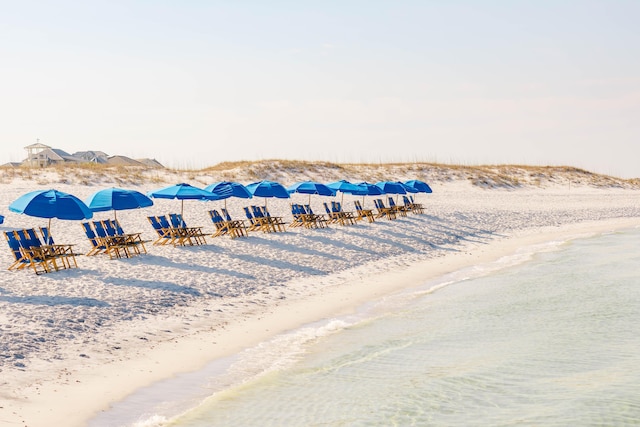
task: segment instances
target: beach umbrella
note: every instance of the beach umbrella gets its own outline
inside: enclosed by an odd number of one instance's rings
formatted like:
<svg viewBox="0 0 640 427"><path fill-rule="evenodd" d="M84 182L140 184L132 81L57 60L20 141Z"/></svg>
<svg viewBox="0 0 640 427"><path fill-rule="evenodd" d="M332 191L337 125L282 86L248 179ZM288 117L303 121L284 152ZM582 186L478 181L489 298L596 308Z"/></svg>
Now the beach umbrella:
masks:
<svg viewBox="0 0 640 427"><path fill-rule="evenodd" d="M266 198L291 198L285 187L281 184L273 181L263 180L264 181L255 182L250 184L246 186L247 190L254 196ZM266 200L265 203L266 206Z"/></svg>
<svg viewBox="0 0 640 427"><path fill-rule="evenodd" d="M374 184L366 182L361 182L356 184L356 185L361 188L366 192L362 195L381 195L385 193L379 187Z"/></svg>
<svg viewBox="0 0 640 427"><path fill-rule="evenodd" d="M384 194L406 194L407 192L402 183L395 181L382 181L374 184L381 189Z"/></svg>
<svg viewBox="0 0 640 427"><path fill-rule="evenodd" d="M0 224L3 224L4 220L5 217L2 215L0 215Z"/></svg>
<svg viewBox="0 0 640 427"><path fill-rule="evenodd" d="M357 185L350 182L346 180L340 180L327 184L328 187L336 191L342 193L341 198L341 204L344 197L344 193L355 195L366 195L365 190Z"/></svg>
<svg viewBox="0 0 640 427"><path fill-rule="evenodd" d="M184 200L221 200L222 198L210 192L186 183L178 184L151 191L147 193L149 197L165 199L176 199L181 200L181 215L183 214Z"/></svg>
<svg viewBox="0 0 640 427"><path fill-rule="evenodd" d="M93 217L93 213L83 201L73 195L53 189L48 190L39 190L27 193L21 196L9 205L10 211L34 217L45 218L49 219L49 230L51 227L51 219L55 218L63 220L76 220L89 219Z"/></svg>
<svg viewBox="0 0 640 427"><path fill-rule="evenodd" d="M112 187L100 190L94 193L85 200L88 207L94 212L108 211L113 210L116 218L116 211L134 209L148 207L153 205L153 201L146 195L138 191Z"/></svg>
<svg viewBox="0 0 640 427"><path fill-rule="evenodd" d="M340 180L327 184L328 187L336 191L343 193L358 195L364 195L366 194L365 190L361 187L346 180Z"/></svg>
<svg viewBox="0 0 640 427"><path fill-rule="evenodd" d="M368 196L373 196L380 195L384 194L382 190L377 186L375 184L364 181L356 184L358 187L362 188L365 193L363 194L362 201L363 206L365 202L365 196L370 195Z"/></svg>
<svg viewBox="0 0 640 427"><path fill-rule="evenodd" d="M414 189L418 192L428 193L432 193L432 190L429 185L425 182L418 180L410 180L403 182L406 186Z"/></svg>
<svg viewBox="0 0 640 427"><path fill-rule="evenodd" d="M310 181L300 181L286 188L289 194L297 193L304 194L309 194L309 203L312 194L326 196L335 196L336 191L332 189L324 184L318 182Z"/></svg>
<svg viewBox="0 0 640 427"><path fill-rule="evenodd" d="M402 186L406 192L407 193L418 193L418 190L413 187L409 186L403 182L399 181L398 182L401 186L402 184Z"/></svg>
<svg viewBox="0 0 640 427"><path fill-rule="evenodd" d="M240 183L236 182L222 181L211 184L203 189L219 196L219 199L224 199L225 203L225 210L226 208L226 199L230 197L247 198L252 198L252 195L246 187Z"/></svg>

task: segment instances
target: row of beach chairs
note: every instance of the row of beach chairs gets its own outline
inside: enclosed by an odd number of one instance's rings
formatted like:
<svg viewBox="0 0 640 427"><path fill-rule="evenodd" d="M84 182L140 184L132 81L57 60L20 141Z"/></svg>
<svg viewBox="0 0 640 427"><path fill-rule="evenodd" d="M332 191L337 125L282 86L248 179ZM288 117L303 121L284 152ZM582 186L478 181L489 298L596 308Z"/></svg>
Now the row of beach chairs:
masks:
<svg viewBox="0 0 640 427"><path fill-rule="evenodd" d="M330 222L324 214L315 214L312 210L310 205L292 204L291 209L293 220L289 225L289 227L298 227L302 226L306 228L326 228Z"/></svg>
<svg viewBox="0 0 640 427"><path fill-rule="evenodd" d="M271 215L265 205L245 207L246 221L241 219L232 219L225 208L208 211L216 230L210 237L227 236L233 239L248 236L249 231L261 231L266 233L283 232L288 227L325 228L331 224L352 225L363 220L370 222L383 218L393 220L410 212L420 214L424 212L423 206L414 202L412 197L403 196L403 205L397 205L392 197L388 197L388 206L380 199L374 199L375 210L364 209L360 201L354 200L355 212L344 211L340 202L324 203L325 214L315 214L310 205L292 204L291 209L293 221L287 225L281 217ZM47 226L39 229L26 229L3 232L15 259L8 270L19 270L30 267L38 274L70 268L77 268L76 256L80 254L74 252L73 245L62 245L54 243ZM125 258L147 253L145 245L149 241L143 240L140 233L125 233L117 219L100 221L82 222L82 227L92 247L86 256L106 254L112 259ZM206 244L206 236L201 227L188 227L180 213L147 217L157 236L154 245L194 246Z"/></svg>
<svg viewBox="0 0 640 427"><path fill-rule="evenodd" d="M112 259L121 258L127 258L144 253L147 253L145 245L146 241L141 238L141 233L125 233L117 220L108 219L99 221L83 222L81 224L86 235L91 245L91 250L85 255L90 256L105 253Z"/></svg>
<svg viewBox="0 0 640 427"><path fill-rule="evenodd" d="M61 244L55 244L51 235L48 227L41 227L38 234L35 228L9 231L5 231L4 234L15 260L8 268L10 270L20 270L26 268L32 268L36 274L40 274L70 268L77 268L76 254L73 250L73 245Z"/></svg>
<svg viewBox="0 0 640 427"><path fill-rule="evenodd" d="M202 227L188 227L181 214L173 213L168 215L148 216L148 220L156 232L158 237L153 243L155 245L163 245L170 244L176 246L190 246L206 244L206 236L202 230Z"/></svg>

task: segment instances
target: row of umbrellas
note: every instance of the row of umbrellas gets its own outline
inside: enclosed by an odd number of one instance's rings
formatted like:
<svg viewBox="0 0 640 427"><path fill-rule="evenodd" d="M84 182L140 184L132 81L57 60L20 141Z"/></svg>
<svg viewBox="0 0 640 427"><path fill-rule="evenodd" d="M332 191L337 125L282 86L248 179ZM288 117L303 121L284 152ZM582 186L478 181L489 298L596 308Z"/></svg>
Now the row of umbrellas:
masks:
<svg viewBox="0 0 640 427"><path fill-rule="evenodd" d="M303 181L286 188L280 183L265 180L245 186L236 182L224 181L209 185L203 189L184 183L178 184L152 191L146 195L138 191L116 188L111 188L100 190L93 194L84 202L75 196L58 190L38 190L23 195L10 204L9 211L49 219L49 227L52 219L77 220L92 218L93 212L112 211L124 210L148 207L153 205L151 198L174 199L181 200L183 212L184 200L225 200L230 197L251 198L255 196L266 198L289 198L290 194L297 193L312 195L335 196L338 192L356 195L401 194L422 192L431 194L431 188L424 181L412 180L404 182L385 181L374 184L365 182L355 183L343 180L327 184L311 181Z"/></svg>

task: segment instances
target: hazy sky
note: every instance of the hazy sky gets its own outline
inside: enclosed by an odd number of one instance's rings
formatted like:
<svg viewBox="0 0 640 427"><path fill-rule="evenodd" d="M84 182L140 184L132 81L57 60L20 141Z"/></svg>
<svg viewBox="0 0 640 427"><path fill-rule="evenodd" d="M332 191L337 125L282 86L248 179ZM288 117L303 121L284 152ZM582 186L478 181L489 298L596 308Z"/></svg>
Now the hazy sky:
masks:
<svg viewBox="0 0 640 427"><path fill-rule="evenodd" d="M153 157L170 167L199 168L224 161L280 158L345 162L428 161L469 164L504 163L575 166L627 178L640 177L640 1L537 0L525 1L440 0L284 1L161 1L66 1L0 0L0 163L22 160L26 155L25 146L39 142L68 152L96 150L138 158Z"/></svg>

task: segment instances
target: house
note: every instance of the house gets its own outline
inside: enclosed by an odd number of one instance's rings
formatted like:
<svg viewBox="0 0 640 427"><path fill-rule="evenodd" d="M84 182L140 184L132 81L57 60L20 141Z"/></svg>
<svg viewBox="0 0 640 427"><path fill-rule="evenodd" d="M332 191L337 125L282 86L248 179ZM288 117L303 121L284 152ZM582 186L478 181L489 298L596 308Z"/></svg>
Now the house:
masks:
<svg viewBox="0 0 640 427"><path fill-rule="evenodd" d="M73 163L79 164L86 163L90 163L119 166L132 166L154 168L164 168L164 166L154 159L145 159L135 160L125 156L119 155L111 156L101 151L81 151L77 152L72 155L60 149L56 149L39 142L25 147L27 151L27 158L20 163L7 163L2 167L16 167L20 166L35 167L45 167L55 165Z"/></svg>
<svg viewBox="0 0 640 427"><path fill-rule="evenodd" d="M86 162L101 164L107 164L109 156L105 153L101 151L84 151L80 152L77 152L72 155L82 159Z"/></svg>
<svg viewBox="0 0 640 427"><path fill-rule="evenodd" d="M36 167L44 167L57 164L61 164L70 162L73 163L82 163L84 160L78 157L76 157L60 149L55 149L40 143L36 143L29 146L25 147L28 153L27 159L22 162L25 165Z"/></svg>
<svg viewBox="0 0 640 427"><path fill-rule="evenodd" d="M114 155L116 156L112 156L107 159L107 163L110 165L119 166L143 166L145 165L138 161L125 156L119 155Z"/></svg>

